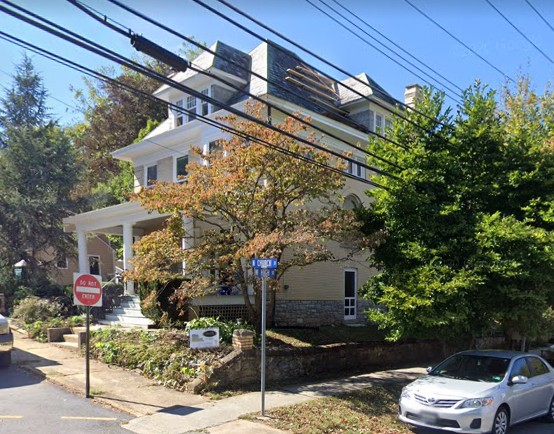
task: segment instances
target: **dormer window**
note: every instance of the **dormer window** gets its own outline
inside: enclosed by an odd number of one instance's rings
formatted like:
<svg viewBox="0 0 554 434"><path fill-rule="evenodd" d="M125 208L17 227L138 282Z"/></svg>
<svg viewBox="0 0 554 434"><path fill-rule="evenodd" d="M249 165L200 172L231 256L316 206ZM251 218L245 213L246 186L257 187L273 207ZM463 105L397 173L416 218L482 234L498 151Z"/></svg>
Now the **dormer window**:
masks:
<svg viewBox="0 0 554 434"><path fill-rule="evenodd" d="M146 174L146 186L149 187L153 186L153 185L157 179L157 165L155 165L147 167Z"/></svg>
<svg viewBox="0 0 554 434"><path fill-rule="evenodd" d="M184 105L182 99L175 101L175 105L179 107L181 110L175 109L174 112L175 126L178 127L184 124L184 113L183 109Z"/></svg>
<svg viewBox="0 0 554 434"><path fill-rule="evenodd" d="M209 108L210 104L205 100L201 100L200 104L201 106L201 114L204 116L208 115L210 112ZM209 88L208 88L201 91L202 95L209 96Z"/></svg>
<svg viewBox="0 0 554 434"><path fill-rule="evenodd" d="M196 119L196 112L197 108L196 97L192 96L187 96L186 103L187 101L187 103L186 107L188 111L187 116L187 122L189 122L195 119Z"/></svg>

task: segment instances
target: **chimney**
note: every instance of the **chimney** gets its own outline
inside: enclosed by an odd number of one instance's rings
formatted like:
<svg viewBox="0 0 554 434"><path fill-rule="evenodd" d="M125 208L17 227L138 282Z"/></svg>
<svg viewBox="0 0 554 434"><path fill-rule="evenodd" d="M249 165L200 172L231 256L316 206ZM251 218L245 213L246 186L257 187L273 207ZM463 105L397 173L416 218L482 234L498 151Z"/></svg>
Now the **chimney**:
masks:
<svg viewBox="0 0 554 434"><path fill-rule="evenodd" d="M422 88L420 85L416 84L410 84L412 85L407 85L405 88L404 97L404 101L405 105L411 108L414 108L417 100L420 96L421 94Z"/></svg>

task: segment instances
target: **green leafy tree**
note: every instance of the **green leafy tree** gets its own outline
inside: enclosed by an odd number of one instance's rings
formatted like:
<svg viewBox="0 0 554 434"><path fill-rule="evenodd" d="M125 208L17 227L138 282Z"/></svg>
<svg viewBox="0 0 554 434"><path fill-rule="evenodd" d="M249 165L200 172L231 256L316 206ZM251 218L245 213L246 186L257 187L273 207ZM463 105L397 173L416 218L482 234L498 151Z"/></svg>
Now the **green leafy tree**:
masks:
<svg viewBox="0 0 554 434"><path fill-rule="evenodd" d="M366 231L380 230L386 234L386 241L376 248L373 260L380 272L366 284L367 297L384 308L370 312L370 317L388 330L390 340L410 336L440 337L446 340L463 337L470 339L496 329L504 330L509 335L536 336L541 328L539 318L548 311L554 292L554 266L552 222L553 167L552 130L552 95L547 93L541 98L529 90L523 79L515 93L505 92L505 110L499 110L494 93L479 83L465 92L462 106L454 116L444 108L443 97L425 90L417 106L418 111L406 111L407 118L425 127L421 129L408 122L396 119L391 138L408 146L407 151L376 139L371 144L378 154L398 163L397 180L388 178L378 179L387 189L369 191L374 200L370 208L361 213Z"/></svg>
<svg viewBox="0 0 554 434"><path fill-rule="evenodd" d="M28 264L27 274L30 279L28 283L33 287L43 284L48 270L57 259L43 255L47 249L52 249L61 256L69 256L73 251L73 238L63 231L62 218L68 216L74 205L71 196L71 192L78 179L75 161L76 155L68 137L46 111L47 94L40 76L34 69L31 59L25 56L15 72L13 85L0 102L1 135L4 146L0 151L0 266L4 277L13 274L13 264L23 258Z"/></svg>

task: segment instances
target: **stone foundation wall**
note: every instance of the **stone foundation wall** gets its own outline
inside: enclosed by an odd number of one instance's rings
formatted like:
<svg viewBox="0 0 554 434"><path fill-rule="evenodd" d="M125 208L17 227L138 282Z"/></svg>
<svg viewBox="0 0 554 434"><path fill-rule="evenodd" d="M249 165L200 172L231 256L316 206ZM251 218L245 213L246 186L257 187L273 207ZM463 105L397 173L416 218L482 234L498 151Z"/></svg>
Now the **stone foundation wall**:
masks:
<svg viewBox="0 0 554 434"><path fill-rule="evenodd" d="M275 308L275 324L277 327L282 326L298 326L311 327L341 325L345 323L344 316L344 304L343 300L335 301L301 300L277 300ZM365 311L370 308L370 303L365 300L357 300L357 317L355 321L363 324L367 323Z"/></svg>
<svg viewBox="0 0 554 434"><path fill-rule="evenodd" d="M380 343L342 344L328 347L267 349L266 382L270 384L279 384L310 380L327 374L347 375L359 372L368 372L405 366L416 365L431 365L439 360L442 349L439 343L431 341L412 343ZM226 356L221 366L215 368L209 379L209 383L216 384L222 387L240 387L258 384L260 380L260 349L254 349L247 351L234 351Z"/></svg>

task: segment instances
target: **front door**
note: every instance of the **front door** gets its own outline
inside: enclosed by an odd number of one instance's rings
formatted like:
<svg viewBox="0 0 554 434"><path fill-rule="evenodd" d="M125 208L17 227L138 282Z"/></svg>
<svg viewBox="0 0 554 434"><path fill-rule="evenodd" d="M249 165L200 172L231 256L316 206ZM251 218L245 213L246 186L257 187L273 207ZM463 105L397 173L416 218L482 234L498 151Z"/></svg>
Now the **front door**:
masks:
<svg viewBox="0 0 554 434"><path fill-rule="evenodd" d="M357 274L356 270L352 269L344 270L344 319L349 320L356 319L356 298L357 278Z"/></svg>

